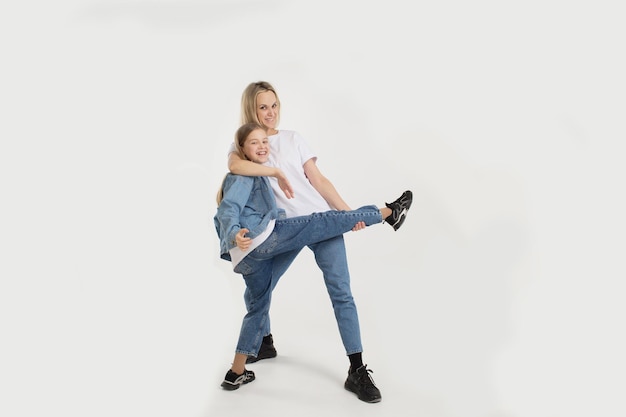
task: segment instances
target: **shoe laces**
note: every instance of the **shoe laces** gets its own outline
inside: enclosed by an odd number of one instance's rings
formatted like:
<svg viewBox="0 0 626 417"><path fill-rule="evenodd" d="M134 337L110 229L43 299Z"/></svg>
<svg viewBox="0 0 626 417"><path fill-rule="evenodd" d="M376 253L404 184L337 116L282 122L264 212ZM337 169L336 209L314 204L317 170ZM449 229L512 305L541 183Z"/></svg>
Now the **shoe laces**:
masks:
<svg viewBox="0 0 626 417"><path fill-rule="evenodd" d="M410 201L409 196L411 191L407 190L396 200L391 204L395 204L400 208L405 208L409 202Z"/></svg>
<svg viewBox="0 0 626 417"><path fill-rule="evenodd" d="M371 375L374 371L370 369L367 369L366 365L364 365L365 370L364 371L360 376L360 378L363 382L368 383L375 387L376 385Z"/></svg>

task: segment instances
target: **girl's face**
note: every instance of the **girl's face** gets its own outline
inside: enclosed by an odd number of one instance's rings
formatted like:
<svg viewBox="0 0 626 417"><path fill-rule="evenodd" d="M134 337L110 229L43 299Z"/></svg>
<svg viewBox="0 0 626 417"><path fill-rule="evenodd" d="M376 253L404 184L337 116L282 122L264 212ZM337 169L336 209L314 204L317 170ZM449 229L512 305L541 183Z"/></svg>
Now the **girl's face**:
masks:
<svg viewBox="0 0 626 417"><path fill-rule="evenodd" d="M271 91L266 91L258 94L256 98L256 114L259 121L269 134L276 134L276 129L275 129L279 113L279 106L275 94Z"/></svg>
<svg viewBox="0 0 626 417"><path fill-rule="evenodd" d="M247 158L253 162L259 163L261 164L267 162L270 152L269 141L265 132L261 129L255 129L249 134L244 143L243 147L243 151Z"/></svg>

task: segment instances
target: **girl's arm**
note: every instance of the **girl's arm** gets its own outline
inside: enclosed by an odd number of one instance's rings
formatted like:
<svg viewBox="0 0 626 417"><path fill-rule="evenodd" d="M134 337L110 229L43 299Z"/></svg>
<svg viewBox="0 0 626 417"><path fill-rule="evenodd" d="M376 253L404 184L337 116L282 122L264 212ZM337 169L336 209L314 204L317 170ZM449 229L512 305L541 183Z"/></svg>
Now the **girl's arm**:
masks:
<svg viewBox="0 0 626 417"><path fill-rule="evenodd" d="M232 152L229 154L228 165L229 171L234 174L245 176L262 176L273 177L277 179L280 188L288 199L293 198L294 194L293 190L287 178L279 168L266 166L250 161L242 159L239 156L236 152Z"/></svg>
<svg viewBox="0 0 626 417"><path fill-rule="evenodd" d="M218 207L215 219L219 224L220 238L227 243L229 250L238 244L236 237L241 230L240 219L243 210L252 190L253 180L245 177L228 175L224 180L223 185L223 197Z"/></svg>

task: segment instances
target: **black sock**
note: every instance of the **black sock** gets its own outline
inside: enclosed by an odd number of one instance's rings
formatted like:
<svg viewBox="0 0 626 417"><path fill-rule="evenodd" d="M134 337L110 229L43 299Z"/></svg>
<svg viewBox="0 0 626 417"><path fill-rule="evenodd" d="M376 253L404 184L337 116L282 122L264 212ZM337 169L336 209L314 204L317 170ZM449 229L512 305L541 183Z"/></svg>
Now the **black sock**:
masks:
<svg viewBox="0 0 626 417"><path fill-rule="evenodd" d="M268 335L263 337L263 341L261 341L265 344L273 344L273 339L271 333Z"/></svg>
<svg viewBox="0 0 626 417"><path fill-rule="evenodd" d="M362 354L361 352L357 352L348 356L350 361L351 366L350 367L350 371L351 373L356 372L356 370L362 366L363 366L362 358Z"/></svg>

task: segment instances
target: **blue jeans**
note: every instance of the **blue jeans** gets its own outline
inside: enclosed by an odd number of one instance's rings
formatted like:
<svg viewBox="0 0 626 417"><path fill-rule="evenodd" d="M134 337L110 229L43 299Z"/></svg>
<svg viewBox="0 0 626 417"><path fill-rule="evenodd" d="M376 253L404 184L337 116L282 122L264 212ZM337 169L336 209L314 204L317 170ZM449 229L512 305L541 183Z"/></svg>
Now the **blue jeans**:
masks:
<svg viewBox="0 0 626 417"><path fill-rule="evenodd" d="M382 222L382 215L376 206L365 206L353 211L331 211L303 216L277 220L273 231L265 241L249 254L235 267L234 271L242 274L246 284L244 296L247 312L243 320L236 352L247 355L256 356L260 348L263 336L269 333L269 312L272 291L279 279L303 247L308 246L314 251L317 263L324 272L325 281L334 307L342 338L348 352L353 353L361 350L360 334L356 309L350 290L343 234L351 230L361 220L368 226Z"/></svg>
<svg viewBox="0 0 626 417"><path fill-rule="evenodd" d="M350 281L344 237L341 235L334 238L308 246L313 252L318 266L323 273L324 281L331 300L340 335L347 355L363 351L362 347L359 322L356 305L351 292Z"/></svg>

